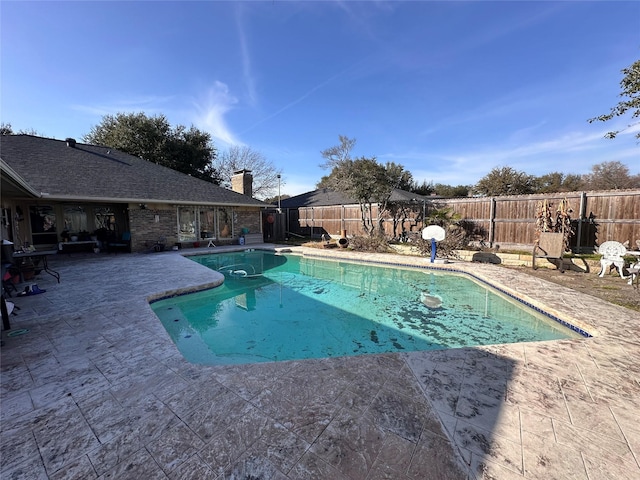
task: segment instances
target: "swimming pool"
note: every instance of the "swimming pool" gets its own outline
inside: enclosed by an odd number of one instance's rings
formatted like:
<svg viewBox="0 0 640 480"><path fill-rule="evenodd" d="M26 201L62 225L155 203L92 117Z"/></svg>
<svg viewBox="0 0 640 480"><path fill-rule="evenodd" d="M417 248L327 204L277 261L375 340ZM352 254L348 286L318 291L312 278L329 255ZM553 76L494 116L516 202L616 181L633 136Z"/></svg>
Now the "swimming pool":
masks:
<svg viewBox="0 0 640 480"><path fill-rule="evenodd" d="M190 259L225 274L225 283L216 288L154 302L151 306L182 354L189 362L205 364L233 364L393 352L426 350L506 343L576 338L581 336L549 318L465 276L426 269L396 268L279 254L259 250L234 253L195 256Z"/></svg>

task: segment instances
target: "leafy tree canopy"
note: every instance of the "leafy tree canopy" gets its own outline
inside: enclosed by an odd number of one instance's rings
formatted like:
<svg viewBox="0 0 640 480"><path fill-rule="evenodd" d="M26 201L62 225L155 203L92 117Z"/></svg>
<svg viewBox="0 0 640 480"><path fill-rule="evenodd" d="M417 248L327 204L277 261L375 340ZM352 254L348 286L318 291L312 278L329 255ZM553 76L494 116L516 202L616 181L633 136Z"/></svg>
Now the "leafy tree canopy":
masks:
<svg viewBox="0 0 640 480"><path fill-rule="evenodd" d="M392 191L397 188L407 189L414 183L411 174L400 165L390 162L384 165L378 163L375 157L371 158L362 157L352 160L349 155L345 155L339 160L332 163L334 165L329 176L322 179L319 185L341 192L357 201L360 207L363 230L370 235L377 233L383 234L382 218L388 207ZM371 206L374 202L379 205L377 218L373 218Z"/></svg>
<svg viewBox="0 0 640 480"><path fill-rule="evenodd" d="M280 169L276 169L274 165L261 153L252 149L247 146L232 146L217 159L214 164L222 179L223 184L230 188L231 182L231 178L235 172L245 169L251 171L253 178L253 195L260 198L265 198L278 193L279 181L280 179L280 187L285 184L282 178L278 179L278 175L282 173Z"/></svg>
<svg viewBox="0 0 640 480"><path fill-rule="evenodd" d="M216 184L220 184L220 177L213 165L217 153L209 133L201 131L192 126L188 129L180 124L173 129L164 115L148 116L142 112L138 113L119 113L115 115L105 115L100 124L92 127L89 133L82 137L85 142L114 148L178 171Z"/></svg>
<svg viewBox="0 0 640 480"><path fill-rule="evenodd" d="M520 172L510 167L496 167L488 174L479 180L474 189L478 194L487 196L513 195L534 193L535 189L534 182L536 178L523 172Z"/></svg>
<svg viewBox="0 0 640 480"><path fill-rule="evenodd" d="M611 161L598 164L592 166L591 173L583 176L584 188L592 190L609 190L633 188L640 188L640 175L630 175L628 167L620 162L616 161Z"/></svg>
<svg viewBox="0 0 640 480"><path fill-rule="evenodd" d="M428 182L425 180L421 183L414 181L408 190L419 195L428 196L435 192L435 188L433 182L426 183Z"/></svg>
<svg viewBox="0 0 640 480"><path fill-rule="evenodd" d="M631 175L627 166L617 160L596 164L591 167L591 173L582 175L574 174L564 174L560 172L554 172L537 177L516 171L510 167L495 168L478 182L474 188L475 192L487 196L512 195L520 194L566 192L585 190L607 190L640 188L640 175Z"/></svg>
<svg viewBox="0 0 640 480"><path fill-rule="evenodd" d="M276 195L277 196L269 197L263 199L264 202L268 204L277 205L278 203L278 196ZM281 194L280 199L281 201L286 199L291 198L291 195L285 194Z"/></svg>
<svg viewBox="0 0 640 480"><path fill-rule="evenodd" d="M0 135L15 135L13 134L19 135L23 134L25 135L40 136L44 136L38 132L34 129L21 129L14 133L11 123L2 122L0 125Z"/></svg>
<svg viewBox="0 0 640 480"><path fill-rule="evenodd" d="M320 166L323 168L334 168L342 163L351 159L351 152L356 143L356 139L350 139L343 135L339 135L339 144L321 151L321 155L326 161Z"/></svg>
<svg viewBox="0 0 640 480"><path fill-rule="evenodd" d="M434 187L434 191L436 195L447 198L462 197L468 197L472 187L468 185L460 185L454 186L446 185L438 183Z"/></svg>
<svg viewBox="0 0 640 480"><path fill-rule="evenodd" d="M622 91L619 96L623 98L617 105L613 107L609 113L592 118L587 121L590 123L597 121L608 121L616 117L624 115L629 111L631 114L632 123L628 126L632 126L639 123L636 119L640 118L640 59L629 67L622 70L624 76L620 83ZM620 131L610 131L604 136L608 138L615 138ZM635 136L640 140L640 131Z"/></svg>
<svg viewBox="0 0 640 480"><path fill-rule="evenodd" d="M583 179L581 175L571 174L566 175L560 172L554 172L535 178L535 193L542 193L565 192L577 191L583 188Z"/></svg>

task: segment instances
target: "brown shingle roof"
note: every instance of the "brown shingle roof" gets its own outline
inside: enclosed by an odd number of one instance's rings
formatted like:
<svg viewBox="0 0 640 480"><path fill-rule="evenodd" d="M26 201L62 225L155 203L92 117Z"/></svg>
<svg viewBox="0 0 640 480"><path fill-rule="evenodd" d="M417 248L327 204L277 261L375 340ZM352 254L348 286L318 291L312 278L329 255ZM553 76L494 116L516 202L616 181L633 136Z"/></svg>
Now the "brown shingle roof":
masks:
<svg viewBox="0 0 640 480"><path fill-rule="evenodd" d="M293 208L317 206L349 205L358 204L356 200L350 198L344 194L324 188L322 188L282 200L281 205L282 208ZM429 200L431 198L407 191L398 189L394 189L390 198L391 202L405 202Z"/></svg>
<svg viewBox="0 0 640 480"><path fill-rule="evenodd" d="M65 141L26 135L1 135L0 140L0 158L28 183L35 190L52 199L79 199L101 201L132 201L204 204L219 204L243 206L267 206L264 202L119 151L105 147L78 143L71 149Z"/></svg>

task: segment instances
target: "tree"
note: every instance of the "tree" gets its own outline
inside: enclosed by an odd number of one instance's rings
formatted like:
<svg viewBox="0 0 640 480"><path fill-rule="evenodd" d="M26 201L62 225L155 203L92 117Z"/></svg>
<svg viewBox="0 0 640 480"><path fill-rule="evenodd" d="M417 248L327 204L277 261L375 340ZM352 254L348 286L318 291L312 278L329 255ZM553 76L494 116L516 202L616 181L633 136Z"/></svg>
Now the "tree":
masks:
<svg viewBox="0 0 640 480"><path fill-rule="evenodd" d="M553 172L541 176L535 179L535 193L543 193L564 192L577 191L583 188L583 180L581 175L571 174L566 175L560 172Z"/></svg>
<svg viewBox="0 0 640 480"><path fill-rule="evenodd" d="M399 189L407 191L411 191L410 189L415 182L413 181L412 174L401 165L394 162L387 162L384 166L386 173L388 183L391 187L391 189Z"/></svg>
<svg viewBox="0 0 640 480"><path fill-rule="evenodd" d="M456 186L446 185L438 183L434 187L434 191L436 195L447 198L462 197L468 197L472 187L468 185L460 185Z"/></svg>
<svg viewBox="0 0 640 480"><path fill-rule="evenodd" d="M217 153L209 133L201 131L192 126L188 129L180 124L173 129L164 115L148 116L141 112L139 113L119 113L115 115L105 115L100 124L92 127L89 133L82 137L85 142L117 149L203 180L219 184L220 178L213 165Z"/></svg>
<svg viewBox="0 0 640 480"><path fill-rule="evenodd" d="M325 161L321 166L323 168L333 168L341 164L346 161L351 160L351 151L356 143L356 139L350 139L344 135L339 135L340 144L321 151L321 154Z"/></svg>
<svg viewBox="0 0 640 480"><path fill-rule="evenodd" d="M372 237L376 232L381 235L384 231L382 224L384 212L388 210L390 197L394 189L412 183L411 174L400 165L393 163L382 165L377 162L376 158L369 158L361 157L354 160L344 159L334 165L330 175L323 180L324 186L343 193L359 203L363 230ZM373 203L378 205L377 218L373 218Z"/></svg>
<svg viewBox="0 0 640 480"><path fill-rule="evenodd" d="M245 169L252 171L253 181L253 195L257 197L264 198L271 196L278 193L279 180L278 177L282 172L278 169L261 153L252 149L247 146L231 146L229 150L223 153L214 164L222 179L223 184L230 186L231 182L231 178L235 172ZM285 184L280 179L281 185Z"/></svg>
<svg viewBox="0 0 640 480"><path fill-rule="evenodd" d="M419 195L428 196L435 192L435 188L433 182L426 183L428 182L425 180L420 184L416 181L414 181L408 190Z"/></svg>
<svg viewBox="0 0 640 480"><path fill-rule="evenodd" d="M630 176L628 167L620 162L616 161L611 161L598 164L592 166L592 172L583 176L585 188L593 190L612 190L634 188L640 188L640 175Z"/></svg>
<svg viewBox="0 0 640 480"><path fill-rule="evenodd" d="M519 172L510 167L495 167L490 173L478 181L474 188L476 192L484 196L516 195L519 194L529 194L534 192L534 177L523 172Z"/></svg>
<svg viewBox="0 0 640 480"><path fill-rule="evenodd" d="M321 189L326 188L331 189L332 187L331 180L329 175L324 175L326 176L322 176L320 180L316 183L316 189Z"/></svg>
<svg viewBox="0 0 640 480"><path fill-rule="evenodd" d="M326 159L323 168L332 168L331 173L321 179L317 186L319 188L328 188L342 193L358 202L360 207L363 231L371 236L376 233L384 235L383 216L385 212L390 211L390 198L393 190L398 188L408 190L414 185L412 175L401 165L391 162L384 165L379 164L375 157L371 158L361 157L355 160L351 158L351 151L355 145L356 140L339 134L340 144L321 151L321 156ZM377 216L374 220L372 207L374 203L378 205Z"/></svg>
<svg viewBox="0 0 640 480"><path fill-rule="evenodd" d="M614 118L625 114L631 111L631 119L636 119L640 118L640 59L629 67L622 70L624 76L620 83L622 92L619 96L624 98L607 114L602 115L589 119L588 122L592 123L596 121L608 121ZM615 138L620 130L608 132L605 136L607 138ZM635 136L640 140L640 131ZM639 123L640 122L631 123L629 127Z"/></svg>
<svg viewBox="0 0 640 480"><path fill-rule="evenodd" d="M0 125L0 135L25 135L40 136L44 136L38 132L34 129L21 129L16 132L14 132L11 124L2 122Z"/></svg>
<svg viewBox="0 0 640 480"><path fill-rule="evenodd" d="M278 203L278 197L276 194L276 196L264 198L263 201L268 204L277 205ZM292 195L285 194L280 195L280 200L284 200L292 197L290 196Z"/></svg>
<svg viewBox="0 0 640 480"><path fill-rule="evenodd" d="M215 168L213 162L217 155L209 133L201 131L192 126L188 129L181 125L174 129L166 145L167 157L166 155L167 166L181 172L219 185L221 180L220 174Z"/></svg>

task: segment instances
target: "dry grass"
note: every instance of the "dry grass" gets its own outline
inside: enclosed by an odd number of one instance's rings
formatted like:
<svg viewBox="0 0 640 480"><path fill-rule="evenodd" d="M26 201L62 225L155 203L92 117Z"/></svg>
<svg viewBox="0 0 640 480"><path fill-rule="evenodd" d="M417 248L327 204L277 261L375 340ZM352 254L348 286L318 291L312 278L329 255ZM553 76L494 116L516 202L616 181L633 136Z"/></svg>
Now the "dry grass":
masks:
<svg viewBox="0 0 640 480"><path fill-rule="evenodd" d="M566 271L563 273L555 269L541 268L534 270L528 267L510 267L505 266L505 268L511 268L520 271L524 274L532 275L549 281L581 292L636 311L640 311L640 290L629 285L627 279L622 279L618 274L610 273L602 278L598 277L597 272L585 273L573 271Z"/></svg>

